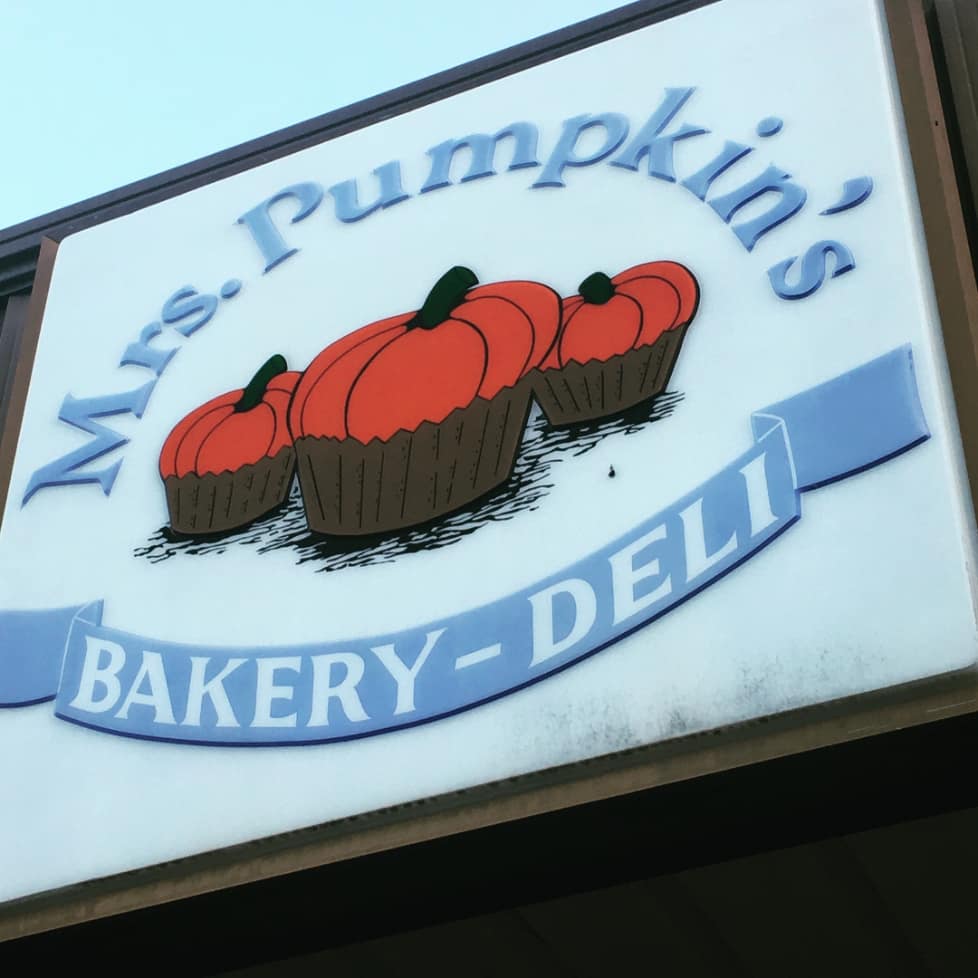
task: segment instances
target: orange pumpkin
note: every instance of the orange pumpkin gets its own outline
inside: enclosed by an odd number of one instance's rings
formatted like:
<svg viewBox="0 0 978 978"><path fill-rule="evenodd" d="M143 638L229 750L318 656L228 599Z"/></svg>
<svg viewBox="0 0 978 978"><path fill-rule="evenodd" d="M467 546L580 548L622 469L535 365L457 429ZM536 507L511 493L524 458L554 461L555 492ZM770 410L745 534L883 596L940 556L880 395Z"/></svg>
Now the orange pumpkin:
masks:
<svg viewBox="0 0 978 978"><path fill-rule="evenodd" d="M555 342L560 318L560 298L549 286L529 281L507 281L479 286L474 272L458 265L440 277L420 309L372 323L332 343L314 359L297 386L288 416L293 437L353 438L365 445L375 438L386 441L399 431L414 431L424 422L442 423L455 409L468 406L477 398L488 400L514 385L545 358Z"/></svg>
<svg viewBox="0 0 978 978"><path fill-rule="evenodd" d="M611 278L598 271L581 282L578 295L565 299L559 339L543 368L563 367L572 362L584 364L594 360L604 361L656 342L665 332L687 325L695 314L699 300L699 285L690 271L678 262L658 261L634 266Z"/></svg>
<svg viewBox="0 0 978 978"><path fill-rule="evenodd" d="M597 271L579 285L579 294L564 300L559 338L533 380L534 393L551 425L565 425L597 420L628 410L664 392L682 345L688 325L696 313L700 295L697 280L685 266L668 260L640 264L611 277Z"/></svg>
<svg viewBox="0 0 978 978"><path fill-rule="evenodd" d="M247 387L222 394L194 410L176 425L164 443L158 468L163 479L191 475L221 474L272 457L293 442L287 424L288 403L301 374L287 371L285 359L277 355L268 360L257 372Z"/></svg>

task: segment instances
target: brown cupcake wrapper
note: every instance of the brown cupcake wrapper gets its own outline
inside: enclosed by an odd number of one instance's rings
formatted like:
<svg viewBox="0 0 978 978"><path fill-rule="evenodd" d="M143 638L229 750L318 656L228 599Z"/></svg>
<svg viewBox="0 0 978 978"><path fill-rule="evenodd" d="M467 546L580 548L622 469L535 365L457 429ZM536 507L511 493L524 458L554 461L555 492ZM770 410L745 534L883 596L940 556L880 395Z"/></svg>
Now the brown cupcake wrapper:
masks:
<svg viewBox="0 0 978 978"><path fill-rule="evenodd" d="M598 419L616 414L662 393L669 381L689 325L684 325L663 333L655 342L604 361L591 361L585 364L571 363L564 367L534 371L531 375L534 396L540 404L550 424L557 426Z"/></svg>
<svg viewBox="0 0 978 978"><path fill-rule="evenodd" d="M365 445L355 439L303 436L296 441L300 485L308 524L315 533L351 535L382 533L421 524L464 506L503 483L511 474L529 413L530 385L525 379L489 400L479 398L467 407L455 410L441 423L424 422L414 432L400 431L385 442L377 439Z"/></svg>
<svg viewBox="0 0 978 978"><path fill-rule="evenodd" d="M172 530L182 534L191 535L218 533L242 527L275 508L285 501L290 488L295 465L295 450L288 445L272 457L262 459L257 463L243 466L235 471L218 474L171 476L164 480Z"/></svg>

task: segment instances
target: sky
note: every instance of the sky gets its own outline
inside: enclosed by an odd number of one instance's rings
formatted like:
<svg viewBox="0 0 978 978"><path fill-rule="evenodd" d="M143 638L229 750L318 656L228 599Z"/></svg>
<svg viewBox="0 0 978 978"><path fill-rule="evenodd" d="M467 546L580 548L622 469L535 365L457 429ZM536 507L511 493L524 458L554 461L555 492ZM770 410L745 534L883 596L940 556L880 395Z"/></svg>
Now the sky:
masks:
<svg viewBox="0 0 978 978"><path fill-rule="evenodd" d="M0 65L4 138L0 155L0 229L196 159L621 6L620 0L493 0L492 4L451 0L346 0L170 0L160 4L139 0L1 0L3 49Z"/></svg>

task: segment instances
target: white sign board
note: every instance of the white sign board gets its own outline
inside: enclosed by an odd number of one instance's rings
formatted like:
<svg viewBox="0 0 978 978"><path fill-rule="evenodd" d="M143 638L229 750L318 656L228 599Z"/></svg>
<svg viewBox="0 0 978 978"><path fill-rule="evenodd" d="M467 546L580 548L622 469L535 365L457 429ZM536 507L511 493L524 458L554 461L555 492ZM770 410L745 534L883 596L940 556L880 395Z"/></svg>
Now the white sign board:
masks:
<svg viewBox="0 0 978 978"><path fill-rule="evenodd" d="M974 525L884 20L876 0L725 0L460 94L68 237L57 252L0 535L0 775L11 795L0 813L0 900L678 736L975 666Z"/></svg>

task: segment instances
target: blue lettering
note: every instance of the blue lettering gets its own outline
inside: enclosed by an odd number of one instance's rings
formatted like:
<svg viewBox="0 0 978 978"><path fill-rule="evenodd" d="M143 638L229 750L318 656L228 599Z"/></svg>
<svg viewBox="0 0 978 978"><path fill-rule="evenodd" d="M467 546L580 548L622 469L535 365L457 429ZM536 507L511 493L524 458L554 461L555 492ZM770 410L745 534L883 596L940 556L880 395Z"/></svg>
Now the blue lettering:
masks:
<svg viewBox="0 0 978 978"><path fill-rule="evenodd" d="M751 147L731 141L726 141L722 150L716 157L691 176L681 181L681 185L688 189L701 200L705 200L707 194L714 181L738 161L754 151Z"/></svg>
<svg viewBox="0 0 978 978"><path fill-rule="evenodd" d="M69 485L99 483L105 495L109 495L121 465L122 459L103 469L82 472L76 471L86 464L126 444L129 439L98 423L95 418L127 413L141 417L156 383L155 379L138 389L118 394L79 399L67 394L62 404L58 419L92 435L92 440L58 459L40 468L31 476L22 501L23 506L42 488Z"/></svg>
<svg viewBox="0 0 978 978"><path fill-rule="evenodd" d="M162 308L161 315L163 322L174 326L183 336L189 336L208 322L217 310L219 301L216 296L208 294L198 294L194 288L188 285L180 288L167 299ZM179 325L174 325L190 316L195 317Z"/></svg>
<svg viewBox="0 0 978 978"><path fill-rule="evenodd" d="M819 289L825 280L828 256L833 255L834 267L830 277L834 278L842 275L854 269L856 264L851 251L841 242L833 240L824 240L815 243L807 249L802 259L799 281L794 286L787 284L787 273L797 260L797 255L768 268L768 274L773 291L782 299L791 300L806 298Z"/></svg>
<svg viewBox="0 0 978 978"><path fill-rule="evenodd" d="M807 198L807 193L802 187L790 181L790 174L772 165L752 181L726 195L712 199L708 203L725 222L729 224L736 212L758 198L770 193L778 194L778 201L767 211L758 217L731 228L747 250L751 251L759 238L791 217L801 209Z"/></svg>
<svg viewBox="0 0 978 978"><path fill-rule="evenodd" d="M536 156L538 134L537 127L527 122L516 122L500 130L494 135L472 134L458 140L448 140L430 149L427 154L432 160L431 169L427 180L421 189L421 194L451 185L450 169L454 154L462 148L468 149L471 155L470 166L461 183L497 174L494 168L494 154L496 146L501 139L511 137L515 143L512 161L507 169L511 170L540 166Z"/></svg>
<svg viewBox="0 0 978 978"><path fill-rule="evenodd" d="M664 100L622 154L613 161L611 165L636 171L643 158L648 157L648 171L650 176L671 182L675 182L674 161L675 142L708 133L708 129L683 123L674 134L662 135L662 131L670 122L694 92L694 88L671 88L666 90Z"/></svg>
<svg viewBox="0 0 978 978"><path fill-rule="evenodd" d="M131 343L126 349L120 362L120 366L130 365L146 367L159 376L172 358L177 352L177 348L165 349L158 349L149 345L150 341L160 335L162 331L162 325L158 322L153 322L143 328L136 343Z"/></svg>
<svg viewBox="0 0 978 978"><path fill-rule="evenodd" d="M562 172L566 166L578 167L591 165L604 159L616 150L627 137L629 126L628 118L618 113L601 113L596 115L580 115L566 120L557 143L539 179L533 184L531 188L554 187L563 187ZM578 156L575 151L577 142L584 132L595 127L602 127L605 131L605 138L600 148L585 156Z"/></svg>
<svg viewBox="0 0 978 978"><path fill-rule="evenodd" d="M379 209L390 207L412 196L404 192L401 183L400 162L395 160L382 165L372 171L379 181L380 189L378 197L372 204L360 206L356 179L344 181L329 188L329 193L334 197L336 217L345 223L352 223L358 221Z"/></svg>
<svg viewBox="0 0 978 978"><path fill-rule="evenodd" d="M237 223L245 225L262 254L265 264L263 271L266 273L299 250L289 247L271 217L271 209L275 204L291 198L298 202L298 209L289 222L294 224L308 217L319 205L323 197L323 189L318 183L304 182L287 187L267 199L238 218Z"/></svg>

